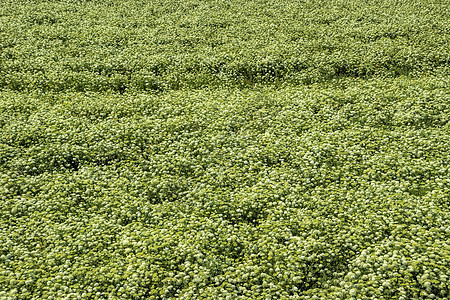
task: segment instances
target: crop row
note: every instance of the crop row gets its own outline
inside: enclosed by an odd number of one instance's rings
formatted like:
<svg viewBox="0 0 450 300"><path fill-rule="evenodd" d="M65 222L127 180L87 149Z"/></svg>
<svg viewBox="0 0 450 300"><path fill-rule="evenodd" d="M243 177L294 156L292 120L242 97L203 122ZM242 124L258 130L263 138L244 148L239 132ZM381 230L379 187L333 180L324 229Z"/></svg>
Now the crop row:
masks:
<svg viewBox="0 0 450 300"><path fill-rule="evenodd" d="M69 91L144 91L192 88L211 86L252 86L257 83L300 84L324 81L334 78L411 75L438 70L447 74L450 60L448 10L438 1L409 1L400 5L395 1L254 1L170 1L28 1L6 2L0 9L0 88L16 90Z"/></svg>
<svg viewBox="0 0 450 300"><path fill-rule="evenodd" d="M162 94L26 93L6 91L0 94L0 296L13 299L29 298L232 299L444 299L449 296L450 252L449 238L450 156L448 82L439 77L408 78L400 77L395 79L349 80L280 89L269 88L174 91Z"/></svg>

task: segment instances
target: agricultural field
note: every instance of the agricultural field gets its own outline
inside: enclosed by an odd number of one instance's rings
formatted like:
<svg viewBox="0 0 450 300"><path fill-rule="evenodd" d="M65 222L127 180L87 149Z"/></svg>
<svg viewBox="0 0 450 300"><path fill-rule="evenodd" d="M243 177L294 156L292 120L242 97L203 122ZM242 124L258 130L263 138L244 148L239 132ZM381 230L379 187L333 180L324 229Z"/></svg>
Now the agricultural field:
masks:
<svg viewBox="0 0 450 300"><path fill-rule="evenodd" d="M450 299L450 31L450 3L445 0L151 0L0 0L0 299L414 299Z"/></svg>

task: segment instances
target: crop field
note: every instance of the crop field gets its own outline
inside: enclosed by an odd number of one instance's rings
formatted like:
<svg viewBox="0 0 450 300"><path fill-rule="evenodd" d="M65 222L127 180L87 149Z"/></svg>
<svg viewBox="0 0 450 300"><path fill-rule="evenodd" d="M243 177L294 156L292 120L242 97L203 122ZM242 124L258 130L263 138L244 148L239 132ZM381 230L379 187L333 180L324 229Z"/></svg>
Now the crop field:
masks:
<svg viewBox="0 0 450 300"><path fill-rule="evenodd" d="M450 2L446 0L95 0L0 0L0 299L424 299L450 299Z"/></svg>

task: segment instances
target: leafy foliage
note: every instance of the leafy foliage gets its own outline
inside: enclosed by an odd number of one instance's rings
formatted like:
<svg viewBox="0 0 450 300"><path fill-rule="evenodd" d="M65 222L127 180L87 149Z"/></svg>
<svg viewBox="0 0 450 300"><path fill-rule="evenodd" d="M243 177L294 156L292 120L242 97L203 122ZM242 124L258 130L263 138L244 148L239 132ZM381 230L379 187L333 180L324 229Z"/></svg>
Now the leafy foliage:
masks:
<svg viewBox="0 0 450 300"><path fill-rule="evenodd" d="M131 299L449 299L450 235L450 116L448 60L448 15L441 1L257 1L0 1L0 20L0 299L110 298Z"/></svg>
<svg viewBox="0 0 450 300"><path fill-rule="evenodd" d="M441 1L358 1L341 0L329 1L250 1L246 0L230 1L142 1L13 1L1 7L0 32L0 87L16 90L71 91L153 91L211 86L252 86L258 83L272 83L278 85L285 83L305 84L343 77L395 76L411 74L449 67L449 15Z"/></svg>

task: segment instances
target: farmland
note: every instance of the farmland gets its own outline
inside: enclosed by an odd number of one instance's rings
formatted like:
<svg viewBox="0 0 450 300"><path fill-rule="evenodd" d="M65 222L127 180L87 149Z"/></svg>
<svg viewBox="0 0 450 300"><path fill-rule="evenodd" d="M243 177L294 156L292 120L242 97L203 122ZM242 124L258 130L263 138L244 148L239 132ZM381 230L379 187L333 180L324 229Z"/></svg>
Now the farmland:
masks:
<svg viewBox="0 0 450 300"><path fill-rule="evenodd" d="M345 0L322 1L228 0L83 1L79 0L17 1L0 0L0 299L449 299L450 274L450 6L447 1Z"/></svg>

